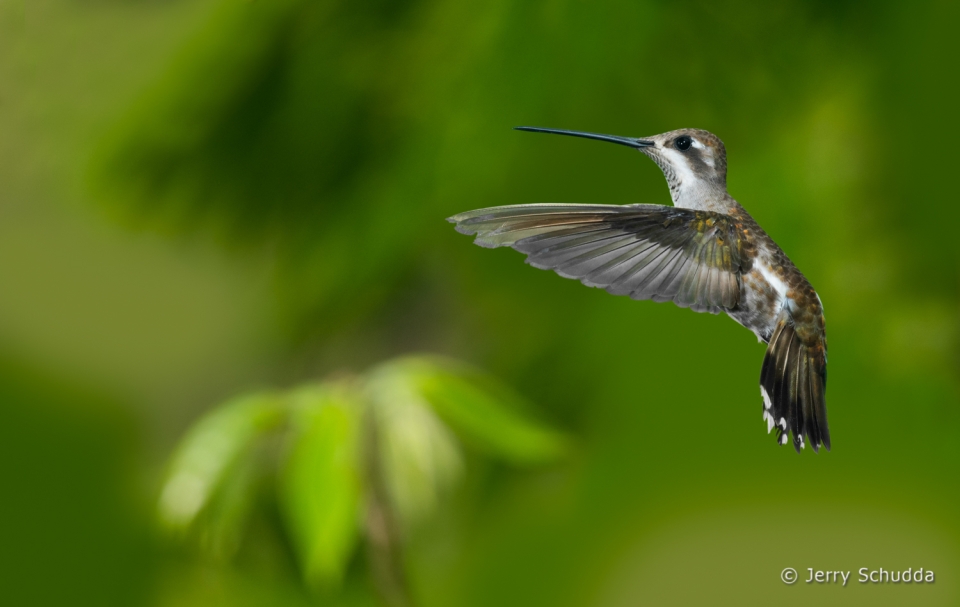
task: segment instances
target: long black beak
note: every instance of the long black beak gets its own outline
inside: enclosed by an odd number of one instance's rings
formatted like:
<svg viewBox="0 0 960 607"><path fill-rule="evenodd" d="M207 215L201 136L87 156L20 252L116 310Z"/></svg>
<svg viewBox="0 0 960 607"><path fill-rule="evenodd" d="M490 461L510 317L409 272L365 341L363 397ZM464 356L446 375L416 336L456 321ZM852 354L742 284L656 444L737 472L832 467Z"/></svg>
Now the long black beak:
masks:
<svg viewBox="0 0 960 607"><path fill-rule="evenodd" d="M655 146L655 141L641 139L576 131L521 126L514 129L517 130L533 132L557 134L600 140L627 146L638 149L642 148Z"/></svg>

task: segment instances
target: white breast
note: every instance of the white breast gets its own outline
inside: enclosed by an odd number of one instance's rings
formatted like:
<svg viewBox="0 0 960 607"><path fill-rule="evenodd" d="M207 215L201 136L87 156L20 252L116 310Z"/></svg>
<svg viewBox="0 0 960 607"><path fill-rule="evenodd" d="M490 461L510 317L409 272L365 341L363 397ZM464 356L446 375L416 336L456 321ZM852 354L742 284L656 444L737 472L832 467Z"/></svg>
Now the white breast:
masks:
<svg viewBox="0 0 960 607"><path fill-rule="evenodd" d="M778 294L778 307L781 308L786 304L787 300L786 296L788 291L787 285L779 278L763 260L756 260L759 262L755 264L756 270L761 274L764 279Z"/></svg>

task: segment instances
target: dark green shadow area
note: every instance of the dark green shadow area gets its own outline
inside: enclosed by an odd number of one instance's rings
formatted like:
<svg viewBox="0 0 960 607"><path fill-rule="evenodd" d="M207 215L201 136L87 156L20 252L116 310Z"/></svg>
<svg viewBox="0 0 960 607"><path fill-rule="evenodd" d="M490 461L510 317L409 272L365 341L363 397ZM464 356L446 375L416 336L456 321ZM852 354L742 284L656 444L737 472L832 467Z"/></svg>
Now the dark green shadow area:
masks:
<svg viewBox="0 0 960 607"><path fill-rule="evenodd" d="M151 571L154 561L141 506L137 508L137 469L139 462L136 425L117 403L90 391L0 356L0 474L4 484L0 506L0 534L3 543L0 564L4 603L12 605L89 605L120 606L146 604L152 584Z"/></svg>

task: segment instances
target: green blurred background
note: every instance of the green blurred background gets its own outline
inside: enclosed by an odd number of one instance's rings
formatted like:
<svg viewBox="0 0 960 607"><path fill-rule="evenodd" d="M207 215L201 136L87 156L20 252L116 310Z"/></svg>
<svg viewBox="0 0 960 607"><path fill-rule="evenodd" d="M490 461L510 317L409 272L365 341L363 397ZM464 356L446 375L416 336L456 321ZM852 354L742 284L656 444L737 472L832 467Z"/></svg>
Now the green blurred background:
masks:
<svg viewBox="0 0 960 607"><path fill-rule="evenodd" d="M577 455L564 463L524 472L473 461L463 489L409 546L411 584L420 605L615 606L646 604L960 604L960 373L960 260L955 233L958 223L957 4L946 2L521 2L238 0L4 0L0 2L0 526L0 602L11 605L305 605L318 602L302 588L276 538L253 532L241 559L217 563L166 541L156 532L155 505L166 461L180 436L200 414L236 393L364 368L391 356L424 351L454 356L488 370L539 406L542 417L577 438ZM730 319L616 297L529 267L513 250L480 250L443 220L451 214L485 206L534 202L669 203L668 191L656 165L622 147L512 132L520 123L639 136L687 126L710 129L726 141L730 190L807 274L825 304L830 350L829 412L834 451L798 455L766 436L757 382L764 347ZM807 569L932 568L936 584L820 586L804 584ZM360 584L336 600L373 604ZM778 575L788 565L800 571L801 583L785 587Z"/></svg>

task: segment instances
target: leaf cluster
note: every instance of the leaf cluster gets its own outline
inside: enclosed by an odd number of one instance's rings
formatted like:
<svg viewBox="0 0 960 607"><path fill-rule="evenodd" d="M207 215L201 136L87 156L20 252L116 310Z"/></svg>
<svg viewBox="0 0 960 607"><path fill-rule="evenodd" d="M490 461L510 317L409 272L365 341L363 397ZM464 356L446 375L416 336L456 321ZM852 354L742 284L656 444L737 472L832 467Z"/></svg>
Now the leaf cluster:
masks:
<svg viewBox="0 0 960 607"><path fill-rule="evenodd" d="M164 527L180 537L193 539L208 554L227 559L238 550L253 510L266 499L275 500L306 583L316 589L337 588L359 544L366 541L372 550L394 555L409 532L435 514L443 496L462 474L464 445L511 464L528 465L554 461L567 450L567 440L560 434L526 418L522 399L487 375L453 361L431 357L407 357L387 362L358 377L335 378L279 392L262 392L239 396L212 410L189 430L172 458L159 503L159 517Z"/></svg>

